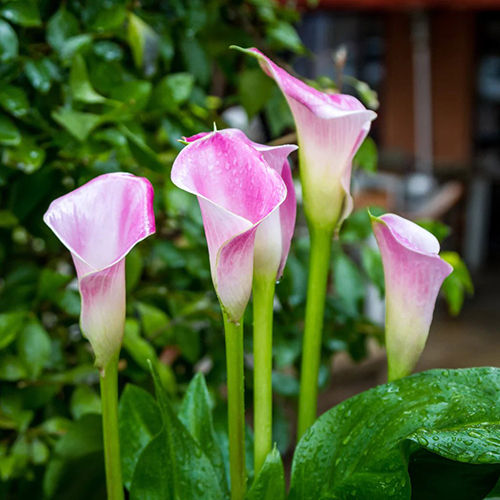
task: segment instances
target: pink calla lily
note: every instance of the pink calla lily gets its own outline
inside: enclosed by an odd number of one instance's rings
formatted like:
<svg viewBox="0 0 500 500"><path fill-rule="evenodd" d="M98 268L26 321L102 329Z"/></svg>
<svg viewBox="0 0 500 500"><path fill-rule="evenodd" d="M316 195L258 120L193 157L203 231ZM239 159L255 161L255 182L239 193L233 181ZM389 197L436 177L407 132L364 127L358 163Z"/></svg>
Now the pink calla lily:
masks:
<svg viewBox="0 0 500 500"><path fill-rule="evenodd" d="M178 156L174 163L171 176L173 183L182 189L196 195L200 205L208 245L212 278L220 301L231 320L236 322L241 319L251 294L253 270L272 273L275 278L279 277L287 257L295 221L295 196L287 156L296 146L271 147L253 143L240 130L229 129L221 131L198 134L186 140L189 144Z"/></svg>
<svg viewBox="0 0 500 500"><path fill-rule="evenodd" d="M293 77L255 48L242 50L257 58L264 72L275 80L287 100L295 120L299 144L300 172L303 189L304 207L307 217L319 227L329 228L333 226L338 228L346 217L352 212L353 204L350 189L351 170L353 157L369 131L371 122L377 116L374 112L366 109L357 99L349 95L337 94L329 94L321 92Z"/></svg>
<svg viewBox="0 0 500 500"><path fill-rule="evenodd" d="M153 208L153 188L148 180L125 173L112 173L99 176L77 189L53 201L44 216L44 221L71 253L76 268L82 304L80 321L82 332L91 343L96 359L96 365L100 368L105 368L112 356L118 352L122 341L125 316L125 257L137 243L155 232L155 224Z"/></svg>
<svg viewBox="0 0 500 500"><path fill-rule="evenodd" d="M424 348L432 320L437 295L445 278L452 272L453 267L439 257L440 243L431 233L414 223L394 214L386 214L380 217L372 217L373 230L381 253L384 270L386 293L386 344L389 368L389 379L393 380L409 374L416 364Z"/></svg>

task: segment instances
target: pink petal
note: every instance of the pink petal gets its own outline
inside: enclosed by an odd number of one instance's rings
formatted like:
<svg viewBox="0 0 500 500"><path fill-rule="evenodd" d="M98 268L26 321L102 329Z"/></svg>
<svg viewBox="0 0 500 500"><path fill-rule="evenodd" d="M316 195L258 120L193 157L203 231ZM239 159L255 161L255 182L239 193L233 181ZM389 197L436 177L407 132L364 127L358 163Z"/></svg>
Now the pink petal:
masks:
<svg viewBox="0 0 500 500"><path fill-rule="evenodd" d="M264 145L251 141L240 129L223 129L220 133L242 141L249 145L259 152L268 165L281 175L287 189L287 197L279 209L279 214L271 215L261 223L256 235L254 267L265 272L275 272L277 280L281 277L288 255L295 226L296 212L296 198L290 166L287 158L290 153L296 150L298 146L289 144L277 146ZM188 138L183 138L189 143L194 142L207 136L210 132L204 132Z"/></svg>
<svg viewBox="0 0 500 500"><path fill-rule="evenodd" d="M386 344L388 355L390 375L392 379L407 375L414 367L424 347L429 332L436 300L440 288L444 280L453 270L451 266L439 257L439 243L432 235L417 225L394 214L387 214L378 218L372 218L372 223L383 261L386 291Z"/></svg>
<svg viewBox="0 0 500 500"><path fill-rule="evenodd" d="M112 355L120 348L125 317L125 257L135 244L156 231L153 208L153 189L149 180L124 173L113 173L99 176L77 189L53 201L44 216L44 220L60 240L71 252L77 273L82 301L81 324L83 333L90 341L95 353L97 365L102 368L106 365Z"/></svg>
<svg viewBox="0 0 500 500"><path fill-rule="evenodd" d="M200 203L209 251L212 277L219 299L232 320L239 321L242 316L250 295L252 282L255 233L259 225L276 211L286 198L286 187L279 174L269 167L259 152L235 133L223 131L197 135L195 140L180 153L174 163L171 176L174 184L183 189L196 195Z"/></svg>
<svg viewBox="0 0 500 500"><path fill-rule="evenodd" d="M293 114L298 134L300 150L301 179L304 191L304 204L307 215L320 225L327 227L335 222L338 228L352 210L352 199L350 193L350 185L352 161L354 155L368 133L371 121L377 116L374 112L366 109L356 98L348 95L323 93L309 86L289 74L255 48L243 50L256 57L264 71L275 80L285 96Z"/></svg>

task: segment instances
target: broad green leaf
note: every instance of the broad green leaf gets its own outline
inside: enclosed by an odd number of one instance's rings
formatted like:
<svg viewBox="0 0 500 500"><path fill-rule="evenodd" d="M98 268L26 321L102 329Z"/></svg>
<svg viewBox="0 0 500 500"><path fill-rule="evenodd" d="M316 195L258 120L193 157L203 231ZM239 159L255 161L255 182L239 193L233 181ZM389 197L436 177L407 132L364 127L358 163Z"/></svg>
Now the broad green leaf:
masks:
<svg viewBox="0 0 500 500"><path fill-rule="evenodd" d="M49 335L40 323L35 321L31 321L24 328L18 337L17 344L18 353L26 368L26 370L30 378L37 379L50 358L51 352L51 343Z"/></svg>
<svg viewBox="0 0 500 500"><path fill-rule="evenodd" d="M100 416L88 414L77 421L72 423L65 435L58 440L54 450L53 456L46 470L43 484L45 493L49 498L58 500L69 499L73 500L98 499L105 499L105 488L103 454L102 423Z"/></svg>
<svg viewBox="0 0 500 500"><path fill-rule="evenodd" d="M135 247L128 254L126 258L126 289L127 293L133 290L139 282L142 273L143 267L143 257L142 259L140 248Z"/></svg>
<svg viewBox="0 0 500 500"><path fill-rule="evenodd" d="M103 121L99 115L77 111L69 108L57 108L52 114L53 119L72 134L75 138L81 141L84 141L92 130L98 126Z"/></svg>
<svg viewBox="0 0 500 500"><path fill-rule="evenodd" d="M0 8L0 15L7 19L13 23L25 27L41 26L40 12L39 14L38 6L35 0L20 0L16 1L9 1Z"/></svg>
<svg viewBox="0 0 500 500"><path fill-rule="evenodd" d="M218 476L220 486L222 490L228 493L223 457L214 429L212 414L212 405L204 377L201 373L197 373L192 379L184 396L179 412L178 416L180 420L203 451L210 461Z"/></svg>
<svg viewBox="0 0 500 500"><path fill-rule="evenodd" d="M30 107L28 99L25 92L22 88L13 86L13 85L4 84L0 88L0 106L15 117L20 117L26 115Z"/></svg>
<svg viewBox="0 0 500 500"><path fill-rule="evenodd" d="M96 92L90 83L85 62L81 55L76 55L73 60L70 73L70 86L73 97L75 100L87 103L98 103L105 102L106 98Z"/></svg>
<svg viewBox="0 0 500 500"><path fill-rule="evenodd" d="M156 395L163 424L162 431L146 447L140 457L135 470L130 491L130 500L155 499L161 500L194 499L219 500L225 498L219 484L217 475L210 461L176 416L157 374L153 371Z"/></svg>
<svg viewBox="0 0 500 500"><path fill-rule="evenodd" d="M79 34L78 21L73 14L72 14L66 9L65 4L62 4L58 11L50 18L47 24L46 37L49 44L57 51L61 51L65 44L66 40Z"/></svg>
<svg viewBox="0 0 500 500"><path fill-rule="evenodd" d="M52 300L56 294L61 291L61 289L71 281L72 276L66 274L62 274L49 268L44 268L41 272L39 277L37 293L37 300Z"/></svg>
<svg viewBox="0 0 500 500"><path fill-rule="evenodd" d="M246 500L284 500L285 496L285 482L283 465L280 454L275 447L267 456L263 465L246 496Z"/></svg>
<svg viewBox="0 0 500 500"><path fill-rule="evenodd" d="M354 157L353 162L356 166L366 171L371 173L376 172L377 168L378 160L378 156L377 147L374 141L371 137L366 137L356 153Z"/></svg>
<svg viewBox="0 0 500 500"><path fill-rule="evenodd" d="M134 61L136 67L142 70L145 76L152 76L156 71L156 65L159 48L159 40L158 36L152 28L135 14L129 12L128 17L128 24L127 37L129 45L131 48Z"/></svg>
<svg viewBox="0 0 500 500"><path fill-rule="evenodd" d="M99 396L89 385L81 385L73 391L71 398L70 405L71 414L76 421L84 415L89 414L97 414L101 413L101 401Z"/></svg>
<svg viewBox="0 0 500 500"><path fill-rule="evenodd" d="M126 487L130 489L135 468L141 454L144 449L161 430L162 423L159 409L153 397L147 392L136 386L128 384L125 388L120 399L119 412L119 424L120 446L123 480Z"/></svg>
<svg viewBox="0 0 500 500"><path fill-rule="evenodd" d="M294 128L294 120L285 98L279 89L275 87L272 95L265 107L265 115L269 125L272 137L277 137L287 130Z"/></svg>
<svg viewBox="0 0 500 500"><path fill-rule="evenodd" d="M411 499L411 491L427 491L427 498L457 498L440 496L436 493L444 488L435 479L441 472L445 478L453 477L453 490L461 490L468 500L484 498L472 485L480 475L487 484L491 477L500 474L500 463L497 459L499 444L495 437L487 436L500 424L500 368L473 368L458 370L431 370L371 389L340 404L321 416L302 438L296 450L293 463L290 500L303 500L323 498L389 499ZM432 451L435 462L435 474L427 479L425 474L409 475L408 463L421 447ZM469 481L469 475L460 475L461 464L474 464L474 481ZM453 442L453 438L464 437L462 442ZM448 469L456 466L456 473L452 475Z"/></svg>
<svg viewBox="0 0 500 500"><path fill-rule="evenodd" d="M19 45L17 36L10 24L0 19L0 62L4 63L12 60L18 56Z"/></svg>
<svg viewBox="0 0 500 500"><path fill-rule="evenodd" d="M238 81L238 91L241 102L250 119L257 113L260 112L272 96L275 84L260 68L250 68L243 71L240 75Z"/></svg>
<svg viewBox="0 0 500 500"><path fill-rule="evenodd" d="M6 116L0 114L0 144L8 146L17 146L21 141L21 135L18 129L14 123Z"/></svg>
<svg viewBox="0 0 500 500"><path fill-rule="evenodd" d="M15 312L8 312L0 314L0 349L3 349L15 340L25 323L26 319L26 312Z"/></svg>

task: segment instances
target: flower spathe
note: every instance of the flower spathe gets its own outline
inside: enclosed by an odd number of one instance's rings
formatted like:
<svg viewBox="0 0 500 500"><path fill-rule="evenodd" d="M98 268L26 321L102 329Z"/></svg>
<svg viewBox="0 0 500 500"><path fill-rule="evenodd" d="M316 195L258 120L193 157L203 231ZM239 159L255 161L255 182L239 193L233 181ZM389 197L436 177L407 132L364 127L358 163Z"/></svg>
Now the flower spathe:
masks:
<svg viewBox="0 0 500 500"><path fill-rule="evenodd" d="M366 109L354 96L339 94L330 94L321 92L293 77L255 48L241 50L257 58L264 72L275 80L286 98L295 120L299 145L300 171L304 200L304 207L308 220L320 228L339 228L343 220L351 213L353 205L350 189L351 170L353 157L369 131L371 122L377 116L374 112Z"/></svg>
<svg viewBox="0 0 500 500"><path fill-rule="evenodd" d="M372 217L372 225L381 254L384 270L386 294L386 344L389 368L389 379L393 380L408 375L416 364L424 348L432 320L437 295L445 278L453 271L452 266L439 257L440 243L431 233L414 223L394 214L386 214L380 217Z"/></svg>
<svg viewBox="0 0 500 500"><path fill-rule="evenodd" d="M198 197L207 239L212 277L218 297L230 319L236 322L241 319L250 296L254 270L272 274L274 278L278 278L283 268L289 249L295 221L295 197L287 155L297 147L290 145L273 147L257 144L249 140L240 130L227 129L210 133L199 134L185 140L190 144L178 155L173 165L171 177L174 184Z"/></svg>
<svg viewBox="0 0 500 500"><path fill-rule="evenodd" d="M69 193L53 201L42 218L71 253L76 268L82 305L80 323L83 334L90 342L94 351L97 366L103 370L109 361L120 349L123 335L125 316L125 258L134 245L155 232L155 222L153 208L153 188L147 179L124 173L110 173L98 177Z"/></svg>

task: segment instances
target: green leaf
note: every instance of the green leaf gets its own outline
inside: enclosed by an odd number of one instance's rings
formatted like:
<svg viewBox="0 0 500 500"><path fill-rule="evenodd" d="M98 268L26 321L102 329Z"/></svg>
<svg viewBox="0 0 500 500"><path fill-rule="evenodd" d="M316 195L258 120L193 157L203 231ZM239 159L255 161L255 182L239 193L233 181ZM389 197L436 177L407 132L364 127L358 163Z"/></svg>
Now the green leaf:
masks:
<svg viewBox="0 0 500 500"><path fill-rule="evenodd" d="M13 382L27 378L27 371L25 366L23 362L17 357L13 355L9 354L5 354L0 357L0 380L4 380Z"/></svg>
<svg viewBox="0 0 500 500"><path fill-rule="evenodd" d="M181 421L208 458L217 473L221 489L228 494L228 487L226 479L223 457L214 429L212 414L212 405L204 377L201 373L197 373L192 379L184 396L179 412L178 416Z"/></svg>
<svg viewBox="0 0 500 500"><path fill-rule="evenodd" d="M364 283L357 266L349 257L340 250L333 252L333 275L336 294L338 295L345 309L346 313L352 316L356 316L365 294L365 288Z"/></svg>
<svg viewBox="0 0 500 500"><path fill-rule="evenodd" d="M73 97L75 100L87 103L96 103L105 102L106 98L96 92L90 83L85 62L81 55L76 55L73 60L70 73L70 86Z"/></svg>
<svg viewBox="0 0 500 500"><path fill-rule="evenodd" d="M439 255L454 268L452 272L443 283L442 290L448 304L449 313L453 316L458 315L461 310L466 294L471 296L474 292L474 287L468 270L465 264L460 257L458 253L454 252L443 252Z"/></svg>
<svg viewBox="0 0 500 500"><path fill-rule="evenodd" d="M46 94L51 88L53 76L47 63L48 59L43 59L39 60L30 60L26 62L24 69L26 76L34 88L43 94Z"/></svg>
<svg viewBox="0 0 500 500"><path fill-rule="evenodd" d="M102 121L101 116L95 114L82 112L67 108L59 108L52 112L52 118L68 131L77 139L80 141L84 141L92 130L96 128Z"/></svg>
<svg viewBox="0 0 500 500"><path fill-rule="evenodd" d="M43 484L45 495L51 499L60 500L106 499L105 488L103 453L102 422L100 416L88 414L72 424L65 435L57 441L52 458L46 470Z"/></svg>
<svg viewBox="0 0 500 500"><path fill-rule="evenodd" d="M346 498L369 499L410 499L412 491L426 490L429 494L424 498L458 498L454 496L440 496L435 493L443 487L435 479L441 473L450 478L446 468L455 467L459 472L463 463L474 464L475 478L482 475L486 485L491 481L500 473L500 462L496 459L499 449L499 440L486 436L500 424L500 368L474 368L460 370L432 370L377 387L353 397L328 411L308 430L299 443L294 457L290 499ZM408 471L408 462L422 447L433 452L436 460L434 477L428 479L420 473L410 478ZM470 500L483 498L482 493L472 488L468 476L455 473L452 478L454 491L462 489L462 498Z"/></svg>
<svg viewBox="0 0 500 500"><path fill-rule="evenodd" d="M267 34L276 47L280 49L287 49L297 53L304 53L304 47L296 30L292 25L285 21L280 21L267 28Z"/></svg>
<svg viewBox="0 0 500 500"><path fill-rule="evenodd" d="M174 393L176 388L176 381L171 367L159 361L154 348L149 342L140 336L140 329L138 321L131 318L126 318L125 329L123 343L123 347L137 364L145 370L149 370L149 362L151 362L159 374L162 382L166 387L170 393Z"/></svg>
<svg viewBox="0 0 500 500"><path fill-rule="evenodd" d="M70 408L72 416L76 420L87 414L97 414L101 413L101 401L99 396L89 385L81 385L75 389L71 397Z"/></svg>
<svg viewBox="0 0 500 500"><path fill-rule="evenodd" d="M18 51L19 45L17 36L10 24L0 19L0 62L4 63L12 60L18 56Z"/></svg>
<svg viewBox="0 0 500 500"><path fill-rule="evenodd" d="M191 73L200 84L206 85L210 82L212 75L211 64L204 49L197 39L190 36L185 36L179 41L180 45L180 48L184 63L189 73Z"/></svg>
<svg viewBox="0 0 500 500"><path fill-rule="evenodd" d="M30 107L28 99L25 92L22 88L5 84L0 87L0 106L15 117L20 117L25 116L28 112Z"/></svg>
<svg viewBox="0 0 500 500"><path fill-rule="evenodd" d="M120 124L119 129L126 137L128 142L128 145L133 156L139 164L158 172L165 172L165 167L159 160L156 154L144 141L141 137L134 133L127 127L124 125Z"/></svg>
<svg viewBox="0 0 500 500"><path fill-rule="evenodd" d="M156 65L159 49L159 40L158 36L152 28L135 14L129 12L128 17L128 24L127 37L129 45L131 48L134 61L136 67L142 70L145 76L152 76L156 71Z"/></svg>
<svg viewBox="0 0 500 500"><path fill-rule="evenodd" d="M377 168L378 158L377 146L371 137L366 137L356 153L354 157L353 162L357 167L361 168L366 171L371 173L376 172Z"/></svg>
<svg viewBox="0 0 500 500"><path fill-rule="evenodd" d="M417 224L425 229L434 235L438 239L440 243L450 234L451 228L447 225L441 222L436 220L427 219L425 220L420 220L416 221Z"/></svg>
<svg viewBox="0 0 500 500"><path fill-rule="evenodd" d="M372 282L377 288L381 296L383 296L385 288L382 262L379 250L377 250L365 245L361 249L361 261L363 269Z"/></svg>
<svg viewBox="0 0 500 500"><path fill-rule="evenodd" d="M11 146L15 146L21 143L21 135L18 129L14 123L6 116L0 114L0 144Z"/></svg>
<svg viewBox="0 0 500 500"><path fill-rule="evenodd" d="M14 23L24 27L32 27L41 25L41 21L37 3L33 0L24 0L20 1L11 1L2 6L0 10L0 15Z"/></svg>
<svg viewBox="0 0 500 500"><path fill-rule="evenodd" d="M63 48L67 39L77 35L79 33L78 20L66 9L65 4L62 4L58 11L50 18L47 24L46 36L48 44L57 51L60 52Z"/></svg>
<svg viewBox="0 0 500 500"><path fill-rule="evenodd" d="M126 487L130 489L135 468L140 456L144 449L161 430L162 423L159 409L153 397L146 391L136 386L128 384L125 388L120 399L119 412L119 424L120 446L123 480Z"/></svg>
<svg viewBox="0 0 500 500"><path fill-rule="evenodd" d="M124 22L126 18L126 2L123 0L110 0L106 2L102 2L101 0L87 0L83 15L86 23L91 30L102 31L112 30L121 26Z"/></svg>
<svg viewBox="0 0 500 500"><path fill-rule="evenodd" d="M153 111L176 111L180 105L187 101L193 88L194 80L193 74L185 73L176 73L164 77L157 85L154 90L150 107Z"/></svg>
<svg viewBox="0 0 500 500"><path fill-rule="evenodd" d="M18 169L27 174L31 174L37 170L43 165L45 158L45 151L36 145L32 138L26 136L23 136L20 144L14 148L5 148L2 158L5 165Z"/></svg>
<svg viewBox="0 0 500 500"><path fill-rule="evenodd" d="M285 484L284 471L281 457L278 451L275 447L267 456L263 465L246 496L246 500L284 500L285 496Z"/></svg>
<svg viewBox="0 0 500 500"><path fill-rule="evenodd" d="M19 336L17 343L18 353L26 368L28 375L31 379L37 379L50 358L51 352L51 343L49 335L40 323L36 321L30 321L25 327Z"/></svg>
<svg viewBox="0 0 500 500"><path fill-rule="evenodd" d="M156 395L160 410L163 424L163 428L159 435L152 440L143 451L136 466L130 491L130 500L143 499L174 500L182 498L188 499L192 498L209 500L225 498L220 488L217 475L210 461L176 416L157 374L153 371Z"/></svg>
<svg viewBox="0 0 500 500"><path fill-rule="evenodd" d="M246 69L240 74L238 81L238 91L241 103L245 109L249 118L251 118L256 114L261 111L272 96L275 84L260 68L252 68Z"/></svg>
<svg viewBox="0 0 500 500"><path fill-rule="evenodd" d="M18 335L25 323L26 319L26 312L16 312L8 312L0 314L0 350L6 347L17 338Z"/></svg>
<svg viewBox="0 0 500 500"><path fill-rule="evenodd" d="M66 63L72 60L75 55L83 53L90 49L92 41L92 36L88 34L80 34L82 35L77 35L66 40L61 50L61 59Z"/></svg>

